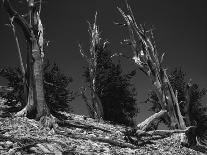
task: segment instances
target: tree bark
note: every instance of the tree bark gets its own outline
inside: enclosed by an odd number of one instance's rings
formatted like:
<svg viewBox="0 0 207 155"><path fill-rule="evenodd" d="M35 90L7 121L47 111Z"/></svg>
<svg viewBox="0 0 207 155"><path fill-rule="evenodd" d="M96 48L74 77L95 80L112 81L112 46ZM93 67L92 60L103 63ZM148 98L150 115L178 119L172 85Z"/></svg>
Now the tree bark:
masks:
<svg viewBox="0 0 207 155"><path fill-rule="evenodd" d="M25 78L27 82L28 90L27 97L27 103L26 107L16 114L18 116L22 115L26 115L31 118L38 120L43 116L49 115L49 110L45 102L43 86L43 55L42 57L43 44L39 41L42 41L43 34L42 33L43 29L41 23L40 16L39 18L40 13L37 4L34 0L30 0L28 1L29 11L29 23L13 9L11 5L9 0L3 0L3 4L9 15L10 19L22 29L27 43L28 48L27 59L27 67L25 75Z"/></svg>
<svg viewBox="0 0 207 155"><path fill-rule="evenodd" d="M171 136L171 135L176 133L178 134L182 133L182 134L184 133L185 134L189 132L191 130L196 128L194 126L190 126L188 127L184 130L179 129L171 130L159 130L145 131L147 132L140 130L142 131L137 130L136 135L137 136L139 137L144 136L163 136L163 137L167 136Z"/></svg>
<svg viewBox="0 0 207 155"><path fill-rule="evenodd" d="M161 110L160 112L156 113L148 118L144 121L140 123L137 125L137 129L140 130L146 131L155 120L158 119L167 113L167 110Z"/></svg>
<svg viewBox="0 0 207 155"><path fill-rule="evenodd" d="M151 37L150 36L146 34L148 33L143 26L138 26L136 22L130 6L126 3L127 9L127 13L129 14L125 14L119 7L118 9L124 19L129 32L129 36L130 38L126 40L124 40L125 43L131 46L134 55L133 59L135 63L138 67L141 70L149 77L156 91L159 101L160 107L161 105L162 110L167 110L169 116L171 120L171 128L175 129L177 128L181 129L185 129L185 123L182 116L179 108L177 99L175 93L172 88L167 75L166 72L166 68L165 70L162 66L163 56L162 56L161 60L159 60L156 47L152 41L151 40L152 37L153 39L153 34L151 30Z"/></svg>
<svg viewBox="0 0 207 155"><path fill-rule="evenodd" d="M159 101L162 110L167 110L169 116L172 129L179 129L182 131L186 130L186 124L180 110L177 97L176 90L173 90L166 73L166 69L163 68L162 64L163 58L163 54L160 60L159 60L157 52L156 46L152 40L154 38L152 30L150 30L147 32L143 26L138 26L136 22L130 6L126 2L127 10L128 15L119 8L118 9L125 21L125 24L118 24L124 26L128 28L129 34L129 39L124 40L124 43L131 46L134 55L132 59L133 59L138 68L146 74L150 79L156 91ZM147 119L147 120L139 124L138 126L143 132L148 127L155 118L156 114ZM190 124L189 119L189 96L187 95L185 108L184 111L186 117L187 125ZM190 135L186 133L180 139L188 143Z"/></svg>
<svg viewBox="0 0 207 155"><path fill-rule="evenodd" d="M93 118L100 120L102 119L104 115L103 112L103 106L99 97L97 94L96 85L96 81L97 57L97 46L99 46L101 44L100 41L101 40L97 25L96 24L96 20L97 14L96 12L95 19L93 26L91 28L91 24L89 23L90 44L90 47L88 56L84 53L80 44L79 45L81 55L86 59L88 63L89 73L89 86L91 93L91 98L93 110L92 112ZM104 47L104 44L103 45Z"/></svg>

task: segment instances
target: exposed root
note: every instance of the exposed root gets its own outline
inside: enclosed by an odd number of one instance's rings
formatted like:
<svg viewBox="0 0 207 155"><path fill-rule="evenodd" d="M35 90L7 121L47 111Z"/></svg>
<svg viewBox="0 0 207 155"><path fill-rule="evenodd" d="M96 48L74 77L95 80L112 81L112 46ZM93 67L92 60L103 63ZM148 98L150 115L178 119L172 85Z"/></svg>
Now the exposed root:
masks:
<svg viewBox="0 0 207 155"><path fill-rule="evenodd" d="M165 114L166 112L166 110L162 110L158 113L155 113L155 114L151 116L141 123L137 125L137 128L131 129L130 129L125 132L126 140L131 142L132 144L136 144L140 146L141 145L140 141L143 141L143 144L148 143L150 143L150 140L154 138L160 138L160 139L168 137L176 133L180 134L181 142L182 144L182 140L188 143L188 137L185 135L187 135L197 127L193 126L190 126L183 130L182 129L168 130L160 130L146 131L149 126L150 128L150 124L156 119L159 118ZM146 139L146 138L149 140L143 140L143 138Z"/></svg>
<svg viewBox="0 0 207 155"><path fill-rule="evenodd" d="M177 133L181 133L185 134L191 130L191 129L196 128L195 126L191 126L189 127L188 127L184 130L178 130L180 129L172 130L160 130L146 131L133 129L128 131L126 131L125 135L129 137L131 136L132 137L136 137L137 139L141 139L143 137L148 137L159 136L163 138L170 136L173 134Z"/></svg>
<svg viewBox="0 0 207 155"><path fill-rule="evenodd" d="M154 114L148 118L144 121L140 123L137 125L137 129L140 130L146 131L155 120L160 118L161 117L168 112L166 111L168 110L162 110L159 112Z"/></svg>
<svg viewBox="0 0 207 155"><path fill-rule="evenodd" d="M186 135L187 131L188 133L190 129L196 128L191 126L186 128L185 130L160 130L146 131L154 120L159 118L163 116L167 111L165 110L161 110L160 112L153 115L141 123L137 125L137 129L136 127L131 135L127 135L129 140L125 142L115 141L112 139L104 137L89 137L85 135L79 134L75 134L68 130L67 127L71 127L80 128L88 130L94 130L92 129L100 130L104 132L112 132L112 131L93 125L87 124L79 121L73 120L62 120L58 119L50 114L49 116L43 116L41 117L39 122L41 123L42 127L48 127L51 129L53 128L56 133L62 135L75 139L79 139L95 141L100 142L107 143L111 145L118 146L123 148L127 147L130 148L135 149L139 146L152 143L151 140L152 139L156 137L163 138L170 136L175 133L184 133L181 135ZM23 116L21 115L26 114L26 108L25 108L19 112L17 116ZM146 139L144 140L143 138L148 137L146 141Z"/></svg>
<svg viewBox="0 0 207 155"><path fill-rule="evenodd" d="M111 145L118 146L124 148L128 148L135 149L138 147L129 143L126 143L113 140L109 138L93 137L88 137L84 135L71 133L67 128L63 128L59 126L58 125L58 124L64 126L69 127L67 126L81 128L89 130L93 129L97 129L106 132L112 132L105 129L98 127L90 125L82 124L81 124L78 122L77 122L70 120L65 121L61 121L57 119L54 120L56 120L54 124L53 122L53 128L56 133L62 135L75 139L81 139L95 141L99 142L108 143Z"/></svg>
<svg viewBox="0 0 207 155"><path fill-rule="evenodd" d="M76 121L72 120L63 120L63 121L56 118L56 123L57 121L58 125L65 127L73 127L85 129L90 130L95 129L100 130L106 132L111 132L111 131L97 126L86 124Z"/></svg>
<svg viewBox="0 0 207 155"><path fill-rule="evenodd" d="M27 106L25 107L20 111L15 114L16 117L26 117L27 115Z"/></svg>
<svg viewBox="0 0 207 155"><path fill-rule="evenodd" d="M137 125L137 128L132 131L131 130L131 135L134 136L135 136L139 139L143 137L148 137L157 136L166 137L170 136L175 133L180 133L180 137L182 145L183 144L187 144L189 143L188 140L189 139L187 135L189 135L189 132L193 132L191 131L196 128L195 126L191 126L186 128L183 130L175 129L177 130L159 130L147 131L147 130L153 122L157 119L158 119L167 113L167 110L162 110L159 112L154 114L148 118L144 121Z"/></svg>
<svg viewBox="0 0 207 155"><path fill-rule="evenodd" d="M90 141L100 142L107 143L111 145L120 147L124 148L128 148L135 149L138 147L129 143L126 143L115 140L113 140L109 138L93 137L88 137L84 135L80 134L76 134L72 133L66 129L62 128L56 126L56 127L53 128L56 133L59 134L75 139L92 140Z"/></svg>
<svg viewBox="0 0 207 155"><path fill-rule="evenodd" d="M50 129L54 126L57 126L56 119L55 117L50 114L49 116L43 116L39 119L41 120L39 121L43 128L44 127L49 127Z"/></svg>
<svg viewBox="0 0 207 155"><path fill-rule="evenodd" d="M172 134L179 133L186 133L191 129L196 127L194 126L190 126L188 127L184 130L178 130L180 129L172 130L156 130L145 132L149 135L152 136L152 135L167 136L171 136Z"/></svg>

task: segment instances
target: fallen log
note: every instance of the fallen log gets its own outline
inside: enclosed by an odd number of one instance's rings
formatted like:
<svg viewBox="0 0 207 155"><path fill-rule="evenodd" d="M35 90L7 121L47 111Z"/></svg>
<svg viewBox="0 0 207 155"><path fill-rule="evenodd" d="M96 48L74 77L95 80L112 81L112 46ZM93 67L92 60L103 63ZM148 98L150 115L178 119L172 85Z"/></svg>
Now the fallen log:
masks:
<svg viewBox="0 0 207 155"><path fill-rule="evenodd" d="M190 126L188 127L184 130L179 129L171 130L156 130L144 132L142 129L140 133L140 130L138 130L136 131L136 135L140 137L143 136L162 136L166 137L167 136L171 136L172 134L179 133L186 133L190 130L197 127L193 126Z"/></svg>
<svg viewBox="0 0 207 155"><path fill-rule="evenodd" d="M111 131L97 126L91 125L84 123L78 122L80 121L68 120L62 120L56 119L56 121L58 124L59 125L63 127L73 127L85 129L90 130L95 129L100 130L106 132L111 132Z"/></svg>
<svg viewBox="0 0 207 155"><path fill-rule="evenodd" d="M61 128L56 126L57 127L53 127L54 131L58 134L60 134L74 139L78 139L89 140L96 142L98 142L107 143L111 145L120 147L125 148L137 149L138 147L132 144L123 142L116 140L114 140L110 138L94 137L90 137L80 134L76 134L72 133L66 129Z"/></svg>
<svg viewBox="0 0 207 155"><path fill-rule="evenodd" d="M161 110L160 112L156 113L148 118L144 121L140 123L137 125L137 129L140 130L146 131L155 120L158 119L167 113L167 110Z"/></svg>

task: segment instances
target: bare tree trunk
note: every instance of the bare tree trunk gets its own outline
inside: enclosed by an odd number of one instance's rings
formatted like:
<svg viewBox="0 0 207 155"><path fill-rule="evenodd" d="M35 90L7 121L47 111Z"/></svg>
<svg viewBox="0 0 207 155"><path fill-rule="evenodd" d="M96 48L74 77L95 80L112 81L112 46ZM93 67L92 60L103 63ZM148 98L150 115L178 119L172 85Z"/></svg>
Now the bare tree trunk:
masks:
<svg viewBox="0 0 207 155"><path fill-rule="evenodd" d="M97 58L97 54L98 56L97 50L97 46L99 46L101 44L100 41L101 40L99 32L96 24L96 20L97 14L95 16L95 20L93 25L91 26L90 22L89 24L90 42L90 49L88 53L89 56L83 52L81 45L79 45L81 55L86 59L88 63L89 73L89 86L91 93L91 98L93 110L92 114L93 116L93 118L95 118L99 120L103 118L104 114L103 113L103 106L98 95L97 94L96 86L96 82Z"/></svg>
<svg viewBox="0 0 207 155"><path fill-rule="evenodd" d="M32 80L30 84L33 89L30 89L33 94L33 98L28 98L34 102L34 105L36 105L37 115L36 114L36 119L39 120L41 116L48 115L49 113L45 100L43 86L43 61L41 57L41 54L39 49L38 44L36 39L34 39L32 45L32 58L34 61L31 67L32 69L33 74Z"/></svg>
<svg viewBox="0 0 207 155"><path fill-rule="evenodd" d="M184 110L187 122L185 123L179 107L176 91L177 90L173 90L166 73L166 69L163 68L162 64L164 53L159 60L155 43L150 40L154 39L152 30L146 31L144 27L137 24L134 17L130 7L126 2L127 10L128 15L119 8L118 9L125 21L125 24L117 24L122 26L127 27L129 32L129 39L124 40L124 43L131 46L134 56L131 60L133 60L140 70L146 74L150 79L154 87L159 100L159 103L161 107L161 111L155 114L147 119L143 122L137 125L137 129L140 130L145 131L155 119L163 114L166 109L169 116L172 129L179 129L185 131L189 131L184 133L181 137L182 142L187 143L189 142L190 135L188 133L194 130L186 130L186 123L189 124L189 97L186 98L185 108ZM117 55L123 55L122 53ZM152 132L155 133L157 132Z"/></svg>
<svg viewBox="0 0 207 155"><path fill-rule="evenodd" d="M178 105L178 101L167 76L166 71L167 70L162 67L163 56L162 56L160 61L157 53L156 46L151 42L151 38L152 38L153 38L153 34L151 34L151 37L148 37L150 34L147 35L145 28L141 26L141 28L137 25L131 9L129 5L127 4L128 13L130 13L126 15L119 7L118 9L121 14L126 22L126 24L120 24L118 25L123 25L128 27L130 38L126 40L124 40L124 42L131 46L134 54L133 60L140 70L141 70L148 76L152 83L154 87L158 97L160 106L161 106L162 110L167 110L169 116L171 120L171 128L175 129L177 128L181 129L185 129L186 127Z"/></svg>
<svg viewBox="0 0 207 155"><path fill-rule="evenodd" d="M15 27L11 18L10 19L10 24L12 28L13 33L17 47L18 55L19 57L20 67L22 74L22 79L24 87L24 101L23 105L25 106L27 102L27 92L28 94L27 84L25 76L25 69L22 56L20 47L19 40L17 36Z"/></svg>
<svg viewBox="0 0 207 155"><path fill-rule="evenodd" d="M38 7L38 2L33 1L35 0L30 0L28 1L29 11L29 23L13 9L9 1L10 0L3 0L4 6L6 9L8 13L11 20L22 28L25 38L27 42L28 49L27 58L27 66L25 76L28 88L28 93L26 92L28 96L27 99L27 103L26 107L19 112L18 111L17 116L24 115L29 115L37 120L38 120L43 116L49 115L49 110L45 102L43 86L43 55L42 57L43 49L43 29L41 24L40 15L40 3Z"/></svg>

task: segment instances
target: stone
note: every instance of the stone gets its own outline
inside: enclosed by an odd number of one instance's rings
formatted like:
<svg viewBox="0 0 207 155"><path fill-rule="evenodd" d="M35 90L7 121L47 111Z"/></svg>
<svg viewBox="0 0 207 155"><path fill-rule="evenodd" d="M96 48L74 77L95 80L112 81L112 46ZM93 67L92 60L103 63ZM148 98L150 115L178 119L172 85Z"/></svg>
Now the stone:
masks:
<svg viewBox="0 0 207 155"><path fill-rule="evenodd" d="M9 148L14 145L13 144L11 141L6 141L5 144L6 147Z"/></svg>

